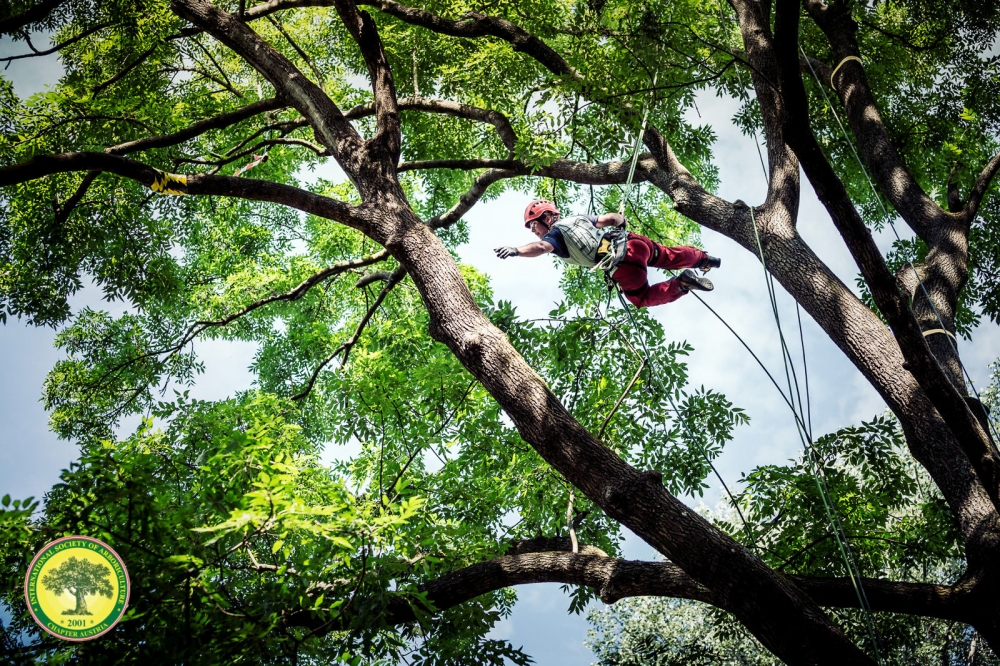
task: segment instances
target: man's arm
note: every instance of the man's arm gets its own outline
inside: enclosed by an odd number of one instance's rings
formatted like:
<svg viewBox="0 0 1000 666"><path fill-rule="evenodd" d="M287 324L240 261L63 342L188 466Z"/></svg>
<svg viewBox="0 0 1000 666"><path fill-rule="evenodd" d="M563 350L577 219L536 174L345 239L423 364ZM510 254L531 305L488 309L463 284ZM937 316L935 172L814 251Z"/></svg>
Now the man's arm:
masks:
<svg viewBox="0 0 1000 666"><path fill-rule="evenodd" d="M518 247L505 246L494 250L499 258L504 259L513 256L534 257L553 252L554 246L546 241L540 240Z"/></svg>
<svg viewBox="0 0 1000 666"><path fill-rule="evenodd" d="M598 228L602 228L610 226L620 226L625 224L625 217L618 213L606 213L599 216L595 225Z"/></svg>

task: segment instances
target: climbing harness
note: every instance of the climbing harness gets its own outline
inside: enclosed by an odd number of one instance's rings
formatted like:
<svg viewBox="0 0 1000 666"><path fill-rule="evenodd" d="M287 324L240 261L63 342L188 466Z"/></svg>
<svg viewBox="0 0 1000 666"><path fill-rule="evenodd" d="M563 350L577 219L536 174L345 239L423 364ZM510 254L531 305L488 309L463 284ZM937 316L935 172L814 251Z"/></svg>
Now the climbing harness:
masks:
<svg viewBox="0 0 1000 666"><path fill-rule="evenodd" d="M598 228L585 216L573 216L554 223L551 228L561 231L569 256L563 259L566 263L591 267L595 270L614 267L625 256L627 233L617 228Z"/></svg>

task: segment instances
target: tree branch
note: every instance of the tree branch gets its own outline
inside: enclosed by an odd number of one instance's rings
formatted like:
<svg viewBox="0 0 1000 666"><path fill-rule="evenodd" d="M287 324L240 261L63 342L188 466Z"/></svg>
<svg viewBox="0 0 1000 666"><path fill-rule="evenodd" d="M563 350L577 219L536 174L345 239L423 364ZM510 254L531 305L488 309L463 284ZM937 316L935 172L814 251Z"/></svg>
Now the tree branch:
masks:
<svg viewBox="0 0 1000 666"><path fill-rule="evenodd" d="M167 174L143 163L128 158L102 153L81 153L37 156L23 163L0 168L0 188L56 174L78 171L104 171L135 180L156 191L177 194L225 196L276 203L342 223L360 230L364 222L356 214L354 208L343 202L287 185L267 181L212 175L181 175Z"/></svg>
<svg viewBox="0 0 1000 666"><path fill-rule="evenodd" d="M408 23L422 26L439 33L457 37L474 38L488 36L494 36L510 43L515 51L526 53L555 74L572 78L582 83L583 77L554 50L538 38L506 19L488 16L477 12L468 12L464 20L456 21L443 18L425 10L412 7L390 0L362 0L357 4L377 7L382 11Z"/></svg>
<svg viewBox="0 0 1000 666"><path fill-rule="evenodd" d="M317 85L302 74L290 61L268 44L251 29L232 15L221 10L205 0L172 0L171 7L174 12L210 33L261 73L313 126L320 141L333 151L334 157L358 188L363 191L359 180L360 154L363 148L362 139L334 102Z"/></svg>
<svg viewBox="0 0 1000 666"><path fill-rule="evenodd" d="M91 89L91 92L96 95L122 79L136 67L146 60L149 56L153 54L157 47L161 45L162 41L157 41L145 51L140 54L134 61L127 65L121 70L109 79Z"/></svg>
<svg viewBox="0 0 1000 666"><path fill-rule="evenodd" d="M40 51L3 58L0 58L0 62L9 62L20 59L45 56L56 52L92 34L112 25L110 22L105 22L89 29L45 51Z"/></svg>
<svg viewBox="0 0 1000 666"><path fill-rule="evenodd" d="M448 100L430 99L422 97L411 97L399 99L399 108L403 110L418 110L444 114L452 116L474 120L493 125L505 147L510 151L512 157L517 138L507 117L498 111L478 107Z"/></svg>
<svg viewBox="0 0 1000 666"><path fill-rule="evenodd" d="M54 220L55 227L61 227L65 224L73 210L80 203L92 184L100 173L99 171L90 171L84 177L74 194L65 202L58 207Z"/></svg>
<svg viewBox="0 0 1000 666"><path fill-rule="evenodd" d="M942 209L923 189L909 171L890 139L874 98L862 63L848 58L860 58L860 51L855 34L856 26L848 8L830 5L823 9L818 3L806 2L806 10L826 36L840 65L831 84L844 106L851 129L857 139L857 147L873 177L894 208L922 239L929 243L936 227L954 221L958 216Z"/></svg>
<svg viewBox="0 0 1000 666"><path fill-rule="evenodd" d="M390 625L415 621L417 617L412 604L424 612L441 612L493 591L518 585L552 582L589 587L595 590L603 602L611 604L628 597L665 597L686 599L710 604L725 609L717 595L695 581L672 562L632 561L609 557L591 546L582 546L579 553L565 552L571 549L569 538L535 540L540 548L512 549L507 555L461 568L419 585L416 591L425 595L426 604L411 596L399 595L391 598L383 609L381 620ZM966 608L968 589L931 584L864 579L863 584L873 610L970 622L969 612ZM851 579L792 576L791 580L822 607L859 608L859 603ZM301 612L289 616L286 621L289 626L302 626L318 629L323 633L346 627L351 618L341 617L329 622L310 612ZM274 571L277 567L263 565L261 570Z"/></svg>
<svg viewBox="0 0 1000 666"><path fill-rule="evenodd" d="M606 99L595 97L589 93L597 92L609 95L608 91L602 88L589 89L585 78L560 55L543 41L508 20L475 12L468 12L465 19L458 21L442 18L427 11L401 4L393 0L361 0L360 4L373 6L410 24L422 26L436 32L452 36L470 38L493 36L508 42L514 50L529 55L552 73L571 81L587 95L602 104L607 104L616 97L611 95ZM681 164L658 129L649 124L644 135L644 142L672 179L687 177L691 182L686 185L694 184L687 169ZM639 117L638 111L626 103L613 108L629 116Z"/></svg>
<svg viewBox="0 0 1000 666"><path fill-rule="evenodd" d="M978 177L969 195L969 198L962 213L963 218L966 224L971 223L978 211L981 202L995 175L1000 167L1000 153L996 153L988 162Z"/></svg>
<svg viewBox="0 0 1000 666"><path fill-rule="evenodd" d="M325 77L305 51L297 44L291 36L284 28L280 22L268 16L268 21L275 27L288 43L311 69L316 78L317 83L322 87L325 85Z"/></svg>
<svg viewBox="0 0 1000 666"><path fill-rule="evenodd" d="M385 249L372 255L358 259L339 263L321 270L308 277L292 290L265 298L246 306L238 311L219 319L198 321L194 323L180 344L181 347L207 328L224 326L240 318L261 307L276 302L289 302L301 299L309 290L331 277L341 274L350 270L367 266L383 261L388 258L389 254Z"/></svg>
<svg viewBox="0 0 1000 666"><path fill-rule="evenodd" d="M775 50L779 63L783 94L787 107L784 123L785 136L798 157L820 200L825 206L865 277L876 303L889 322L906 362L904 366L915 378L955 435L985 487L994 507L1000 512L1000 462L993 454L990 443L980 424L932 354L906 299L900 293L896 283L872 237L853 204L844 186L825 157L809 126L805 91L799 71L797 44L799 0L776 0Z"/></svg>
<svg viewBox="0 0 1000 666"><path fill-rule="evenodd" d="M477 177L470 189L460 197L458 202L447 211L428 220L427 225L434 229L444 229L458 222L481 198L485 193L490 185L501 180L519 175L518 171L490 169Z"/></svg>
<svg viewBox="0 0 1000 666"><path fill-rule="evenodd" d="M478 176L470 188L451 209L427 221L428 226L435 229L445 228L457 222L478 202L492 184L504 179L525 176L556 178L581 184L598 185L621 184L627 183L630 161L614 161L601 164L591 164L562 159L556 159L549 166L533 169L519 161L496 161L505 165L510 164L513 168L491 169ZM632 182L637 183L644 182L650 179L650 174L659 170L657 162L647 154L640 157ZM478 162L484 166L494 161L482 160Z"/></svg>
<svg viewBox="0 0 1000 666"><path fill-rule="evenodd" d="M512 160L474 159L443 159L421 160L400 163L397 168L398 173L416 170L447 169L462 170L492 169L507 170L518 169L524 166L522 162Z"/></svg>
<svg viewBox="0 0 1000 666"><path fill-rule="evenodd" d="M373 89L376 118L376 134L371 141L372 145L378 145L387 152L393 166L398 162L401 148L401 138L399 112L393 76L375 23L367 12L359 11L354 0L335 0L334 4L341 19L360 49L367 68Z"/></svg>
<svg viewBox="0 0 1000 666"><path fill-rule="evenodd" d="M292 396L292 400L300 400L306 397L311 391L320 373L326 365L341 353L345 354L340 365L345 365L351 350L359 340L362 333L372 317L387 295L406 274L406 269L401 266L391 274L383 288L373 303L366 312L356 328L354 334L346 341L339 346L317 366L303 390Z"/></svg>
<svg viewBox="0 0 1000 666"><path fill-rule="evenodd" d="M44 20L57 8L66 2L66 0L42 0L23 13L0 20L0 34L12 34L33 23L36 23Z"/></svg>

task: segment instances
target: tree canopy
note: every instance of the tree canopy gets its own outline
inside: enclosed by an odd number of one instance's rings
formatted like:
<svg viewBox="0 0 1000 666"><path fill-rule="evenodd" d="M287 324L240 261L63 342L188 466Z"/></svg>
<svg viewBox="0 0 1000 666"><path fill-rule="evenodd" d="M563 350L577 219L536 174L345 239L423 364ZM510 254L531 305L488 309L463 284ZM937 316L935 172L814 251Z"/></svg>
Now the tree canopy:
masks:
<svg viewBox="0 0 1000 666"><path fill-rule="evenodd" d="M105 565L74 557L68 559L42 577L41 582L43 587L58 594L67 592L75 597L75 608L65 610L63 614L82 615L90 614L87 608L86 597L96 595L111 597L113 593L111 582L111 569Z"/></svg>
<svg viewBox="0 0 1000 666"><path fill-rule="evenodd" d="M56 328L64 357L48 376L43 395L55 432L80 444L81 456L38 506L30 499L0 511L4 602L15 614L2 639L21 662L390 663L528 662L528 655L486 634L513 603L512 585L549 581L571 585L574 611L595 599L656 596L701 602L732 618L770 654L789 664L872 664L914 633L919 617L960 624L972 640L1000 649L1000 463L984 404L969 393L955 340L1000 315L1000 208L993 179L1000 164L999 8L966 0L862 3L840 0L512 1L482 5L436 0L409 5L390 0L170 1L50 0L5 4L0 29L36 55L38 35L48 33L66 71L56 87L25 100L0 80L0 315ZM644 189L629 204L634 229L664 243L697 242L700 227L723 233L749 251L816 322L885 401L890 413L819 438L802 464L749 469L737 501L747 522L699 516L676 497L704 490L710 463L748 416L716 390L687 386L684 344L663 344L663 329L647 312L610 307L598 274L566 270L562 300L544 321L521 318L515 304L495 300L483 272L455 261L469 209L509 188L596 210L618 206L629 178L631 137L642 131L633 180ZM135 582L132 606L115 631L93 644L18 643L30 626L17 583L37 547L65 533L106 539L126 559ZM703 90L741 99L737 123L766 143L767 197L751 204L718 198L712 127L696 124L686 110ZM185 390L204 368L192 343L206 338L255 342L255 388L218 402L195 400ZM813 188L859 267L859 299L797 233L800 187ZM820 508L824 482L859 563L874 632ZM130 307L125 315L69 307L69 297L89 282ZM664 555L663 562L632 562L619 558L623 525ZM884 256L870 234L898 218L912 229ZM338 445L352 452L334 465L320 463L319 451ZM310 171L331 162L344 178L315 178ZM655 373L639 360L648 348Z"/></svg>

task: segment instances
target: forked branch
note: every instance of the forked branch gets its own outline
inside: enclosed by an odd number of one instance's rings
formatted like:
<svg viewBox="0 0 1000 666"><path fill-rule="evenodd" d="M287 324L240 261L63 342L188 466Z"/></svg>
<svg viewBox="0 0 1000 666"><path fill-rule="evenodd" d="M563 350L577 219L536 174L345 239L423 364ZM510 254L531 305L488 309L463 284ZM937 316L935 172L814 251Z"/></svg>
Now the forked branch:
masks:
<svg viewBox="0 0 1000 666"><path fill-rule="evenodd" d="M323 360L315 369L303 390L292 396L292 400L300 400L308 396L323 369L338 355L343 354L341 361L341 367L346 363L351 350L357 343L372 317L381 305L387 295L406 274L405 268L399 267L390 275L378 296L366 312L357 326L352 336L346 341L340 345Z"/></svg>
<svg viewBox="0 0 1000 666"><path fill-rule="evenodd" d="M1000 153L996 153L988 162L978 177L969 195L969 198L962 213L966 224L971 223L978 211L983 198L1000 166Z"/></svg>
<svg viewBox="0 0 1000 666"><path fill-rule="evenodd" d="M775 49L781 74L782 90L787 107L783 128L789 144L793 148L817 194L855 259L870 288L874 300L888 321L906 361L905 367L918 382L958 440L986 490L995 508L1000 512L1000 464L981 425L933 356L907 300L900 292L893 276L843 184L824 155L809 124L805 91L799 71L798 40L799 0L776 0Z"/></svg>

